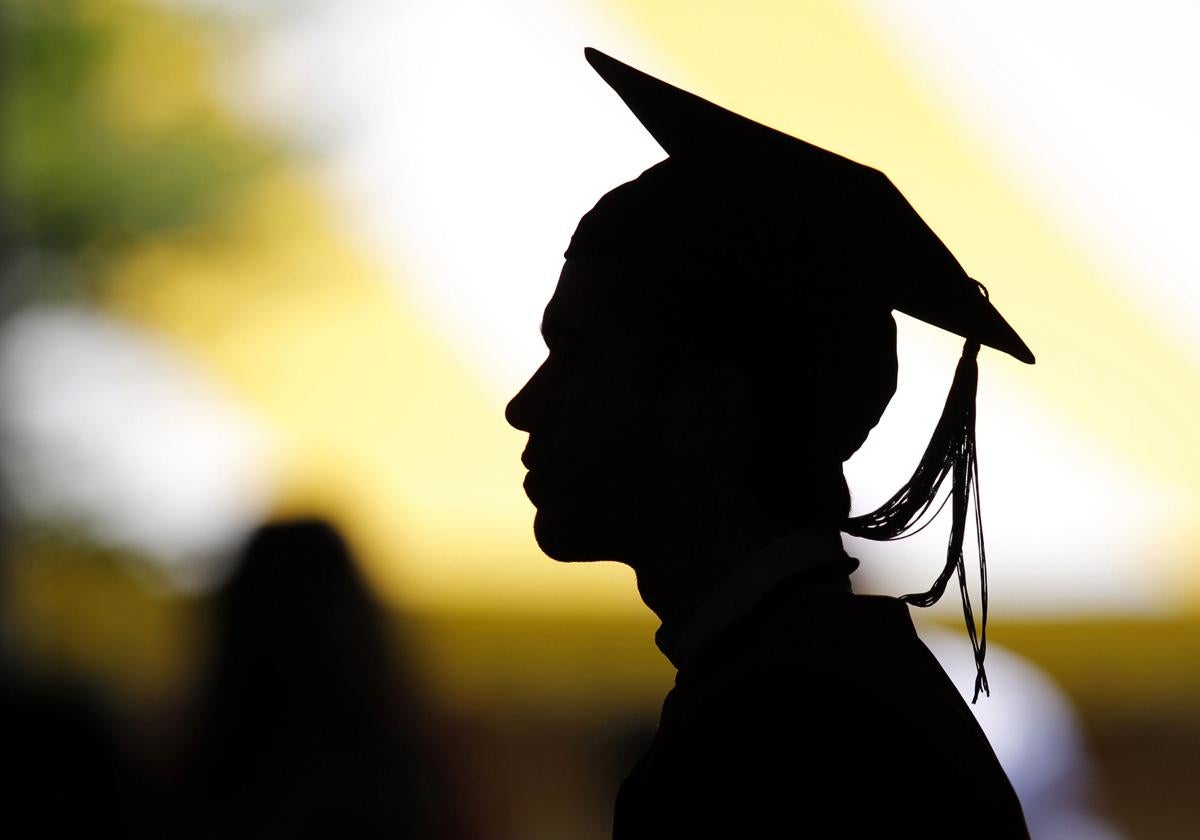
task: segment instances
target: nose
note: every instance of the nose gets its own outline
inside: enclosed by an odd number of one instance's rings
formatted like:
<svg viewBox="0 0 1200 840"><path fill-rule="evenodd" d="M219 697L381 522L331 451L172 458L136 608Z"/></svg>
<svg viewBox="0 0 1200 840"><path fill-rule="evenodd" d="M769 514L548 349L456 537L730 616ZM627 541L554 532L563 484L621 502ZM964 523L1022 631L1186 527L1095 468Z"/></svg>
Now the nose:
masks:
<svg viewBox="0 0 1200 840"><path fill-rule="evenodd" d="M509 425L520 431L531 432L534 424L536 392L537 383L544 368L543 364L530 378L526 383L508 403L505 410L505 418Z"/></svg>
<svg viewBox="0 0 1200 840"><path fill-rule="evenodd" d="M528 424L524 422L524 417L522 409L523 404L522 399L527 388L522 388L508 403L504 411L505 418L508 424L518 430L523 431L529 431Z"/></svg>

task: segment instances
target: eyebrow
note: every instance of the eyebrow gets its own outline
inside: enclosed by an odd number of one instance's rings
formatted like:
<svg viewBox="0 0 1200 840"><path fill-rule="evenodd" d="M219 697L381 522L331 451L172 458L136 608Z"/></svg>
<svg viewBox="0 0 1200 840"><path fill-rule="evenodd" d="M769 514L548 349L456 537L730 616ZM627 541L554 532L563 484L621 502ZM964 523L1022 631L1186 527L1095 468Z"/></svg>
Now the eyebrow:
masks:
<svg viewBox="0 0 1200 840"><path fill-rule="evenodd" d="M572 342L578 340L582 334L579 331L554 320L547 322L544 318L539 326L542 337L547 344L551 341L563 341Z"/></svg>

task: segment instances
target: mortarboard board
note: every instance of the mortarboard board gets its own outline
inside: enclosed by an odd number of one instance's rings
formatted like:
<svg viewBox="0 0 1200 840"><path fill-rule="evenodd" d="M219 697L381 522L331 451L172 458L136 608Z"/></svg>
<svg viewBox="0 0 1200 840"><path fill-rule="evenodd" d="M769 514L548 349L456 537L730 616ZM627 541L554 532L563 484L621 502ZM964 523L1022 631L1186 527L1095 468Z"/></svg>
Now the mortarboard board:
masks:
<svg viewBox="0 0 1200 840"><path fill-rule="evenodd" d="M710 192L738 192L734 186L720 183L730 179L750 180L770 178L772 183L743 183L743 194L753 193L757 203L767 205L760 218L777 209L774 205L787 200L797 209L819 208L824 235L847 232L887 263L887 275L863 277L876 282L856 290L912 317L1009 354L1026 363L1034 363L1034 355L983 294L946 247L882 172L748 119L637 70L590 47L584 51L588 61L621 98L670 157L669 163L688 170L687 178L708 183ZM704 202L688 195L688 204L710 213ZM736 216L749 218L739 206ZM804 222L815 221L806 212Z"/></svg>
<svg viewBox="0 0 1200 840"><path fill-rule="evenodd" d="M940 421L911 479L877 511L845 521L842 531L871 539L893 540L916 530L933 507L944 480L951 477L951 533L946 565L929 591L903 597L909 603L927 607L940 598L951 575L957 571L967 628L978 663L975 696L988 689L984 668L987 607L986 566L977 491L978 471L975 449L976 354L983 344L1032 364L1035 356L990 302L982 285L972 279L884 173L748 119L588 48L584 56L668 154L668 158L605 196L579 223L566 257L615 257L656 264L683 260L690 293L717 297L733 311L749 297L763 313L801 307L823 313L886 312L899 311L967 339ZM966 580L962 546L972 494L981 574L982 615L977 635ZM891 342L891 388L874 400L842 456L847 458L878 419L894 388L894 331L884 337ZM729 293L730 268L751 287Z"/></svg>

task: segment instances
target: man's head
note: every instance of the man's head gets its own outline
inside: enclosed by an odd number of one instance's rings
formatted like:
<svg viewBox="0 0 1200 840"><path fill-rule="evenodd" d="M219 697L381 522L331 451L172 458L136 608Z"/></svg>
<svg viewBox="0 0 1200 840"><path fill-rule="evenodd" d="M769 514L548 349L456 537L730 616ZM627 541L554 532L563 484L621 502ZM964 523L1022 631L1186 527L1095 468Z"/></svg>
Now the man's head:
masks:
<svg viewBox="0 0 1200 840"><path fill-rule="evenodd" d="M837 529L850 504L840 465L877 419L895 386L894 322L884 313L881 342L844 342L851 332L831 328L836 318L809 325L806 313L760 313L748 321L720 298L701 291L707 272L690 260L641 262L588 255L568 258L542 324L550 355L506 410L509 423L528 433L526 490L538 509L534 532L545 553L560 560L621 559L667 521L678 523L716 498L731 509L745 508L780 529L802 525ZM862 404L841 394L846 364L859 366L854 392L875 391L864 421ZM681 300L672 278L691 277L690 293Z"/></svg>
<svg viewBox="0 0 1200 840"><path fill-rule="evenodd" d="M666 512L688 505L688 495L719 490L749 500L755 513L783 526L840 527L850 506L840 465L861 445L893 395L897 378L893 308L1032 362L1032 355L950 253L882 173L739 116L590 50L587 57L665 149L670 157L604 196L580 221L566 254L567 266L545 318L551 357L509 406L508 421L531 434L526 459L535 468L527 483L539 511L535 529L542 547L554 557L585 559L616 556ZM570 331L582 332L585 324L589 338L572 346Z"/></svg>

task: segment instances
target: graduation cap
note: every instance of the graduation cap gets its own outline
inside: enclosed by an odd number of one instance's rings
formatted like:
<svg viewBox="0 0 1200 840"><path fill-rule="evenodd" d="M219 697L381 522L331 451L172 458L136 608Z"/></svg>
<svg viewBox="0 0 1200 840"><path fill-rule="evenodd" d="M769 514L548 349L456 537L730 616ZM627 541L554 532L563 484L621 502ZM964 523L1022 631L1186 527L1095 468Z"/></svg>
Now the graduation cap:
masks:
<svg viewBox="0 0 1200 840"><path fill-rule="evenodd" d="M684 265L688 293L715 300L733 316L741 306L776 315L802 308L814 324L828 314L835 323L855 325L862 346L885 346L884 385L842 421L852 429L840 457L849 457L880 417L895 388L894 309L965 338L965 344L941 418L911 479L878 510L843 522L845 533L876 540L894 540L921 529L949 503L953 517L946 563L929 591L902 596L910 604L927 607L940 599L951 576L957 573L966 624L978 665L974 696L988 689L985 670L987 603L986 564L977 489L978 469L975 447L976 357L981 346L991 347L1032 365L1035 356L990 302L985 288L972 278L883 173L748 119L588 48L584 56L668 154L668 158L604 196L579 224L565 256L615 258L650 266ZM980 564L981 620L977 630L967 586L962 546L972 498ZM949 495L934 507L945 479L952 480Z"/></svg>

